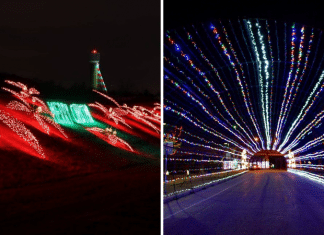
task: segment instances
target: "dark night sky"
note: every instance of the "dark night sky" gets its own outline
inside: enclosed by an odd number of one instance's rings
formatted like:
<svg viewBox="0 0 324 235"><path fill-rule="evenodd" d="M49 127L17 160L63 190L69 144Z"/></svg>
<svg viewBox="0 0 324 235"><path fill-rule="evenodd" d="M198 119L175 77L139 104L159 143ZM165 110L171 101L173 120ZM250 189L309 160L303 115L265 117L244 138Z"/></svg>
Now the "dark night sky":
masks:
<svg viewBox="0 0 324 235"><path fill-rule="evenodd" d="M197 1L193 2L185 1L177 1L177 6L174 1L166 0L164 2L164 29L173 29L203 22L208 22L212 20L222 19L226 20L231 19L246 18L258 18L271 19L286 22L294 22L313 27L324 29L324 16L320 0L315 3L308 1L277 1L235 1L231 0L215 1Z"/></svg>
<svg viewBox="0 0 324 235"><path fill-rule="evenodd" d="M85 83L90 85L89 74L89 53L95 47L101 55L100 68L108 90L118 90L122 86L132 91L143 91L147 89L153 93L158 93L160 89L160 2L147 0L77 1L43 1L37 0L27 1L16 0L12 1L1 1L0 6L0 72L12 73L23 77L32 78L36 77L45 81L54 80L57 84L61 84L65 87L69 87L76 83Z"/></svg>

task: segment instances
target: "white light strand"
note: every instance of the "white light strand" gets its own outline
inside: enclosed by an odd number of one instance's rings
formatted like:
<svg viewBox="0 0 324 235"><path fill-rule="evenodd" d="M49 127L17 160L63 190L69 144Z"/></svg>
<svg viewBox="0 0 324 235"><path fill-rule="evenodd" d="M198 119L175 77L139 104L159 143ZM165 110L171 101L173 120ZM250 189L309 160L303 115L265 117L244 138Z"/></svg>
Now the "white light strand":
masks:
<svg viewBox="0 0 324 235"><path fill-rule="evenodd" d="M15 118L10 116L9 114L1 110L0 111L0 120L4 123L13 131L19 136L27 142L31 147L35 149L38 154L43 158L45 158L45 156L44 152L35 136L32 134L30 130L26 128L24 124Z"/></svg>

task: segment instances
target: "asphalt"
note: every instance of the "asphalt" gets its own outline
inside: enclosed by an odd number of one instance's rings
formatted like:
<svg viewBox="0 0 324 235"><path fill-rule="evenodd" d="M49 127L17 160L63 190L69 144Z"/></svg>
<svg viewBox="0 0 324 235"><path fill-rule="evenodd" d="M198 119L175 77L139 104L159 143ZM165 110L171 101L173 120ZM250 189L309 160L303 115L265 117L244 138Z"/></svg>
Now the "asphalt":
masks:
<svg viewBox="0 0 324 235"><path fill-rule="evenodd" d="M324 185L286 171L272 170L266 171L255 171L246 173L238 177L224 183L206 189L188 196L164 204L164 214L163 227L165 235L173 234L178 235L184 234L188 235L209 234L225 235L247 234L251 235L263 234L270 235L274 234L278 235L283 234L287 235L310 234L315 235L319 234L324 235Z"/></svg>

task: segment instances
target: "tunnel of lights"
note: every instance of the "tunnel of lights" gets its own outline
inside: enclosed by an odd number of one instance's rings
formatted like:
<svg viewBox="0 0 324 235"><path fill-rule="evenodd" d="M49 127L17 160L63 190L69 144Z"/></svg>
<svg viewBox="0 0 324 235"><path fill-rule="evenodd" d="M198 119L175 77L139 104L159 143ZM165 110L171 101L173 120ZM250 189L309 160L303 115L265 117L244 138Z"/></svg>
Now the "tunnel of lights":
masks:
<svg viewBox="0 0 324 235"><path fill-rule="evenodd" d="M194 174L218 171L231 163L230 168L242 168L242 152L246 153L247 168L260 151L275 151L285 158L288 167L315 169L322 168L322 160L324 153L324 135L322 121L324 117L323 93L324 83L324 39L321 30L296 23L288 23L262 19L243 19L245 20L221 21L217 20L166 31L164 37L164 122L165 130L182 127L182 135L173 137L174 141L182 144L174 153L164 155L164 174L178 174L188 171ZM168 131L164 131L164 138L167 138ZM289 163L293 158L294 164Z"/></svg>
<svg viewBox="0 0 324 235"><path fill-rule="evenodd" d="M287 169L287 162L284 156L286 156L275 150L261 150L250 157L249 162L252 164L251 169Z"/></svg>

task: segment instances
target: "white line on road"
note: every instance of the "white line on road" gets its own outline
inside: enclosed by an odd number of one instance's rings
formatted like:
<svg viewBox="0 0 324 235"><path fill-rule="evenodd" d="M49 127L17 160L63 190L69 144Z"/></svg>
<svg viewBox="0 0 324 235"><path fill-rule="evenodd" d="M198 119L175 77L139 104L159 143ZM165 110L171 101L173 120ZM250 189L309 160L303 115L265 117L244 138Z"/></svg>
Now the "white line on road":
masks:
<svg viewBox="0 0 324 235"><path fill-rule="evenodd" d="M208 200L212 198L229 189L232 188L237 185L247 180L246 178L245 180L243 180L229 187L228 187L225 189L209 197L199 201L191 205L190 206L180 210L175 213L173 213L170 215L164 218L164 220L168 219L177 214L194 206Z"/></svg>

